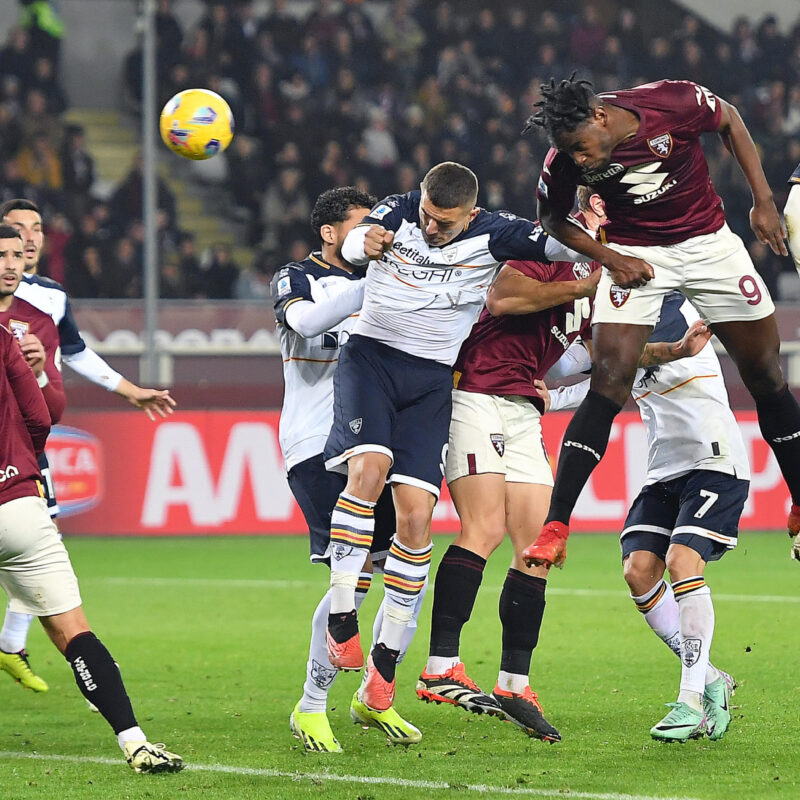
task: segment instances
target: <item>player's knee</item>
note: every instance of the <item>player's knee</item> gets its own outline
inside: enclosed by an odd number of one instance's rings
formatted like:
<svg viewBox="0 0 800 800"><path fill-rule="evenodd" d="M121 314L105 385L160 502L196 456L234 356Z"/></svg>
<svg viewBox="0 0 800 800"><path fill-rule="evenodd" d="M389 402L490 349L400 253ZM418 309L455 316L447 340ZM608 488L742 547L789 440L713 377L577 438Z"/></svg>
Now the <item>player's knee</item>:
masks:
<svg viewBox="0 0 800 800"><path fill-rule="evenodd" d="M358 462L349 464L348 469L348 481L345 491L349 494L364 500L374 502L378 499L385 485L385 473L379 465L370 460L359 460Z"/></svg>
<svg viewBox="0 0 800 800"><path fill-rule="evenodd" d="M752 395L756 397L773 394L781 389L785 383L777 354L766 353L762 354L756 354L743 363L738 364L741 377L745 385Z"/></svg>
<svg viewBox="0 0 800 800"><path fill-rule="evenodd" d="M593 363L591 378L591 389L622 406L627 400L636 370L635 363L631 369L615 356L609 358L604 358Z"/></svg>
<svg viewBox="0 0 800 800"><path fill-rule="evenodd" d="M643 595L650 591L663 576L663 566L660 567L649 559L638 557L636 552L626 558L623 563L623 576L630 590L631 594L638 597Z"/></svg>
<svg viewBox="0 0 800 800"><path fill-rule="evenodd" d="M473 524L463 525L461 533L456 541L458 545L463 547L486 558L501 544L505 536L505 525L489 523L477 525Z"/></svg>
<svg viewBox="0 0 800 800"><path fill-rule="evenodd" d="M430 541L430 530L431 514L428 507L420 505L398 510L397 517L397 536L401 543L412 549L420 549L426 546Z"/></svg>

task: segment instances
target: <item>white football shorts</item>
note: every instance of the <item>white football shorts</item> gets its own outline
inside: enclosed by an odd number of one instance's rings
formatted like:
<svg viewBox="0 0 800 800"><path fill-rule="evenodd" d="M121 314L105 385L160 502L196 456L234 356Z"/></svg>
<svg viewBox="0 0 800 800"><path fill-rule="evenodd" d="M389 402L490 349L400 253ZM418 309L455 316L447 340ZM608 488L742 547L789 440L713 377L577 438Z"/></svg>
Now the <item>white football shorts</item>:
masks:
<svg viewBox="0 0 800 800"><path fill-rule="evenodd" d="M592 323L613 323L653 325L657 322L663 297L670 290L680 290L686 295L707 322L753 321L767 317L775 311L768 289L755 268L742 240L725 225L716 232L691 238L677 244L661 246L637 246L608 243L608 247L623 254L643 259L653 266L656 275L643 288L623 289L615 284L605 267L595 295Z"/></svg>
<svg viewBox="0 0 800 800"><path fill-rule="evenodd" d="M12 500L0 505L0 583L8 596L10 610L45 617L69 611L81 605L78 583L67 552L43 498L29 496Z"/></svg>
<svg viewBox="0 0 800 800"><path fill-rule="evenodd" d="M445 476L448 484L467 475L490 473L504 474L507 482L553 485L552 468L543 443L539 411L528 398L520 396L496 396L454 389L452 395L453 404Z"/></svg>

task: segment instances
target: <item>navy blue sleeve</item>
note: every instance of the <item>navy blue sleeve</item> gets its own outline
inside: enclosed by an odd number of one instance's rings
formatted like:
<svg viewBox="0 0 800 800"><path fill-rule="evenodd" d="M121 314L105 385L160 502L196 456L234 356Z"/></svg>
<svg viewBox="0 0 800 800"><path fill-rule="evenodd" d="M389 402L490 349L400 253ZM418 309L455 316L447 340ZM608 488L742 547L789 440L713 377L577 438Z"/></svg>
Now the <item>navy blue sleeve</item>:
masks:
<svg viewBox="0 0 800 800"><path fill-rule="evenodd" d="M80 334L79 330L73 316L68 296L66 297L64 315L59 323L58 328L59 339L61 351L63 355L72 355L80 352L86 349L86 345Z"/></svg>
<svg viewBox="0 0 800 800"><path fill-rule="evenodd" d="M494 218L488 247L490 252L495 259L500 262L511 260L535 261L549 263L550 259L545 255L545 244L549 236L539 224L505 211L493 213Z"/></svg>
<svg viewBox="0 0 800 800"><path fill-rule="evenodd" d="M362 221L361 224L379 224L387 230L397 231L409 213L418 213L419 193L411 193L404 195L390 195L379 202ZM417 194L417 199L414 203L413 195Z"/></svg>
<svg viewBox="0 0 800 800"><path fill-rule="evenodd" d="M310 283L304 270L298 264L290 264L281 268L274 276L271 285L274 309L277 322L286 326L285 315L286 308L294 302L301 300L313 301Z"/></svg>
<svg viewBox="0 0 800 800"><path fill-rule="evenodd" d="M689 328L689 324L680 309L687 300L682 293L675 291L670 291L663 299L658 322L655 326L648 340L652 343L659 342L671 342L680 340Z"/></svg>

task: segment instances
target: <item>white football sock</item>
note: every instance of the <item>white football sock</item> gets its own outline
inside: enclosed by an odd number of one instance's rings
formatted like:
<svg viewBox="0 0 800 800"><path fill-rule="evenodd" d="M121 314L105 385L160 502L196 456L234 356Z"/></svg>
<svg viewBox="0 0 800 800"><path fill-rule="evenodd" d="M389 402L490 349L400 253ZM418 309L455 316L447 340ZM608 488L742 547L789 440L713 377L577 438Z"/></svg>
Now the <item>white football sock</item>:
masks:
<svg viewBox="0 0 800 800"><path fill-rule="evenodd" d="M680 691L693 692L702 697L705 687L706 670L709 663L709 654L713 638L715 618L711 593L702 576L695 576L674 582L673 587L679 610L682 669Z"/></svg>
<svg viewBox="0 0 800 800"><path fill-rule="evenodd" d="M31 624L34 618L33 615L19 612L14 612L7 608L2 629L0 632L0 649L7 653L17 653L25 649L28 635Z"/></svg>

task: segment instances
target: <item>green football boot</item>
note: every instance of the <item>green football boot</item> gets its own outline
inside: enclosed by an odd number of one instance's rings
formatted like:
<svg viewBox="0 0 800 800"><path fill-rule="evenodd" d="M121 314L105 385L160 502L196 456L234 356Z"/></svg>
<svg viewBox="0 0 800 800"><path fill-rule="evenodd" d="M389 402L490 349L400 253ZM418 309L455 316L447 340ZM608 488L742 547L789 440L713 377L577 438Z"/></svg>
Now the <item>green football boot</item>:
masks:
<svg viewBox="0 0 800 800"><path fill-rule="evenodd" d="M657 724L650 731L652 737L658 740L670 742L684 742L691 738L697 738L703 735L706 729L706 723L705 714L696 710L686 703L682 702L667 703L672 710Z"/></svg>
<svg viewBox="0 0 800 800"><path fill-rule="evenodd" d="M418 729L400 716L393 706L383 711L377 711L369 707L358 698L358 692L356 692L351 702L350 711L351 718L354 723L365 727L373 727L383 732L392 744L410 745L421 741L422 735Z"/></svg>
<svg viewBox="0 0 800 800"><path fill-rule="evenodd" d="M720 677L706 686L703 698L703 705L707 722L707 734L709 739L716 740L721 739L731 723L730 698L734 692L737 685L734 677L720 670Z"/></svg>
<svg viewBox="0 0 800 800"><path fill-rule="evenodd" d="M47 692L49 688L47 683L33 672L29 664L28 655L24 649L16 653L7 653L0 650L0 669L4 670L13 678L25 688L29 688L35 692Z"/></svg>
<svg viewBox="0 0 800 800"><path fill-rule="evenodd" d="M325 753L337 753L342 752L342 748L334 736L325 712L300 712L298 702L290 717L290 727L294 735L300 739L306 751Z"/></svg>

